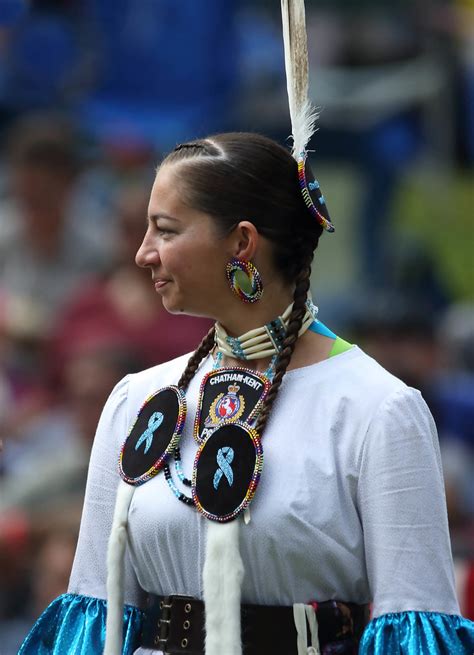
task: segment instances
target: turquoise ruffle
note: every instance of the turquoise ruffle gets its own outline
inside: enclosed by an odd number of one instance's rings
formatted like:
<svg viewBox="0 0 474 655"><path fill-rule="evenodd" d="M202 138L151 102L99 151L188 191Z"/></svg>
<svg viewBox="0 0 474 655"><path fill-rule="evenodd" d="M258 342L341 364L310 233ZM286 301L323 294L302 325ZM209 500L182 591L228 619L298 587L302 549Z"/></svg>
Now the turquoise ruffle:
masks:
<svg viewBox="0 0 474 655"><path fill-rule="evenodd" d="M420 612L410 611L399 613L390 613L379 617L371 621L365 630L360 644L359 655L474 655L474 623L460 616L429 612Z"/></svg>
<svg viewBox="0 0 474 655"><path fill-rule="evenodd" d="M18 655L98 655L102 654L105 642L106 602L100 599L72 594L64 594L56 599L49 605L36 622L20 649ZM123 655L132 655L138 645L143 615L143 611L131 606L124 606L124 636Z"/></svg>
<svg viewBox="0 0 474 655"><path fill-rule="evenodd" d="M361 639L359 655L474 655L474 623L459 616L428 612L411 611L380 616L369 623ZM18 655L96 655L102 654L105 640L106 602L100 599L65 593L52 602L36 622L20 649ZM132 655L138 645L143 615L143 611L131 606L124 606L124 635L123 655Z"/></svg>

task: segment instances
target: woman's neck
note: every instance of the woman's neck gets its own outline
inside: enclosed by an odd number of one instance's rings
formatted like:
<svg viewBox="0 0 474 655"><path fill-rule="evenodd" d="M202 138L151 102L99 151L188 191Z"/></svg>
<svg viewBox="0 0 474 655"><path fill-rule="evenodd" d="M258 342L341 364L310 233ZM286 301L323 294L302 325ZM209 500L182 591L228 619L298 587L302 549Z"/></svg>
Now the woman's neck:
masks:
<svg viewBox="0 0 474 655"><path fill-rule="evenodd" d="M293 291L287 288L267 287L263 298L253 305L246 305L240 302L228 310L219 321L229 336L240 337L251 330L261 327L283 314L285 310L293 301ZM290 363L287 370L304 367L327 359L333 346L333 339L308 331L298 338ZM271 360L271 356L250 360L243 360L228 356L224 356L222 363L226 366L242 366L251 369L265 372Z"/></svg>
<svg viewBox="0 0 474 655"><path fill-rule="evenodd" d="M293 293L291 289L269 285L265 290L264 296L257 302L253 304L243 303L237 299L235 303L225 308L217 319L229 336L235 337L239 337L251 330L262 327L279 316L281 316L289 304L293 303Z"/></svg>
<svg viewBox="0 0 474 655"><path fill-rule="evenodd" d="M307 331L301 336L297 340L294 351L289 364L286 370L291 370L305 367L328 359L331 351L334 344L334 340L326 336ZM228 356L224 356L222 360L222 366L229 367L244 367L248 369L264 372L268 367L271 361L271 357L262 358L251 360L243 360Z"/></svg>

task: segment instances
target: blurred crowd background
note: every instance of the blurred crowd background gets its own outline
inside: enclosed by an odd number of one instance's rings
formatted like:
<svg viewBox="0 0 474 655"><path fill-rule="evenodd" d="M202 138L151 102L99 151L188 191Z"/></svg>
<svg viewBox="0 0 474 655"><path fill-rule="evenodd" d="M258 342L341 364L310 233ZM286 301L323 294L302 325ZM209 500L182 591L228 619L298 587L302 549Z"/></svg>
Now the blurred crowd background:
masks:
<svg viewBox="0 0 474 655"><path fill-rule="evenodd" d="M4 444L0 465L0 653L14 654L35 617L66 588L78 531L89 453L100 411L109 392L121 377L193 349L209 326L208 321L166 315L146 273L134 266L134 255L144 232L149 190L160 156L179 142L221 130L257 130L285 143L290 132L278 0L0 0L0 435ZM375 356L386 368L422 391L438 424L459 597L464 614L474 619L474 121L474 1L422 0L306 0L313 100L321 109L319 130L312 143L312 163L325 194L337 233L323 237L315 259L312 289L323 323Z"/></svg>

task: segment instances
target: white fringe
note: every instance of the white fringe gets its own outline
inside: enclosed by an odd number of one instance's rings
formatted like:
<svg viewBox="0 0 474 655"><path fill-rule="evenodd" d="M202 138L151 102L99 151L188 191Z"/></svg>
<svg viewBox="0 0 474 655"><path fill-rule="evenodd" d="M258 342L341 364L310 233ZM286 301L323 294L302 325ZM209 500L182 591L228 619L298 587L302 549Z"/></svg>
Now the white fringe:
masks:
<svg viewBox="0 0 474 655"><path fill-rule="evenodd" d="M310 102L308 96L308 55L304 0L281 0L282 22L288 97L293 139L292 155L296 160L305 149L316 128L316 122L318 118L318 111Z"/></svg>
<svg viewBox="0 0 474 655"><path fill-rule="evenodd" d="M240 518L230 522L222 524L212 521L208 521L206 553L203 574L203 587L205 607L205 626L206 630L205 649L206 655L242 655L241 634L241 586L244 573L244 569L239 550L239 528Z"/></svg>
<svg viewBox="0 0 474 655"><path fill-rule="evenodd" d="M297 651L298 655L320 655L320 649L318 631L318 624L315 610L311 605L299 603L293 604L293 613L295 626L297 633ZM310 628L311 645L307 647L307 621Z"/></svg>
<svg viewBox="0 0 474 655"><path fill-rule="evenodd" d="M124 578L124 556L127 540L128 512L135 488L121 480L118 487L111 532L109 539L107 557L107 605L106 638L103 655L121 655L122 651L123 633Z"/></svg>

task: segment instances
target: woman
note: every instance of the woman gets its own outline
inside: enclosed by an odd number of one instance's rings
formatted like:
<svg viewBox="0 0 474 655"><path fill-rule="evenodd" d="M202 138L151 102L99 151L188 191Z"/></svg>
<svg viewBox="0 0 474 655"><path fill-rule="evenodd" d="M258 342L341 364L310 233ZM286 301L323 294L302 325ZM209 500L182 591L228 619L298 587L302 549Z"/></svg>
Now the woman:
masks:
<svg viewBox="0 0 474 655"><path fill-rule="evenodd" d="M315 318L316 308L308 301L311 262L324 226L331 228L326 210L320 224L309 210L299 183L297 163L283 147L256 134L224 134L178 146L162 163L152 189L146 235L136 257L137 264L149 269L157 292L168 312L210 317L217 323L194 353L125 378L112 393L104 409L93 449L80 536L68 594L55 601L43 614L22 647L21 654L102 653L104 641L106 582L106 553L119 474L116 461L120 448L144 401L165 385L177 385L186 396L187 416L179 443L163 472L137 487L129 508L125 570L124 653L203 653L202 625L206 622L206 652L238 653L226 636L240 621L228 615L223 629L211 621L235 591L242 605L242 638L245 654L289 653L432 654L472 653L474 646L474 626L460 617L455 592L442 475L435 426L421 395L388 373L362 351L337 337ZM202 517L215 518L199 491L199 471L194 473L192 498L182 481L196 466L196 452L219 431L218 402L233 394L233 402L220 403L225 414L237 414L252 398L235 384L214 389L200 384L218 378L220 369L235 370L237 366L256 371L256 382L269 379L254 413L241 414L239 420L256 430L263 443L264 461L262 476L252 504L241 503L237 519L224 526ZM221 555L206 540L206 532L240 524L238 582L224 593L204 574ZM239 476L239 464L225 451L213 476L215 489L230 489ZM248 346L248 339L235 338L261 326L270 326L265 348ZM136 454L150 448L158 429L137 433ZM193 424L197 442L214 417L215 426L199 445L192 440ZM307 184L323 208L316 181ZM143 590L152 596L143 619ZM373 618L364 630L369 602ZM205 597L205 617L199 601Z"/></svg>

